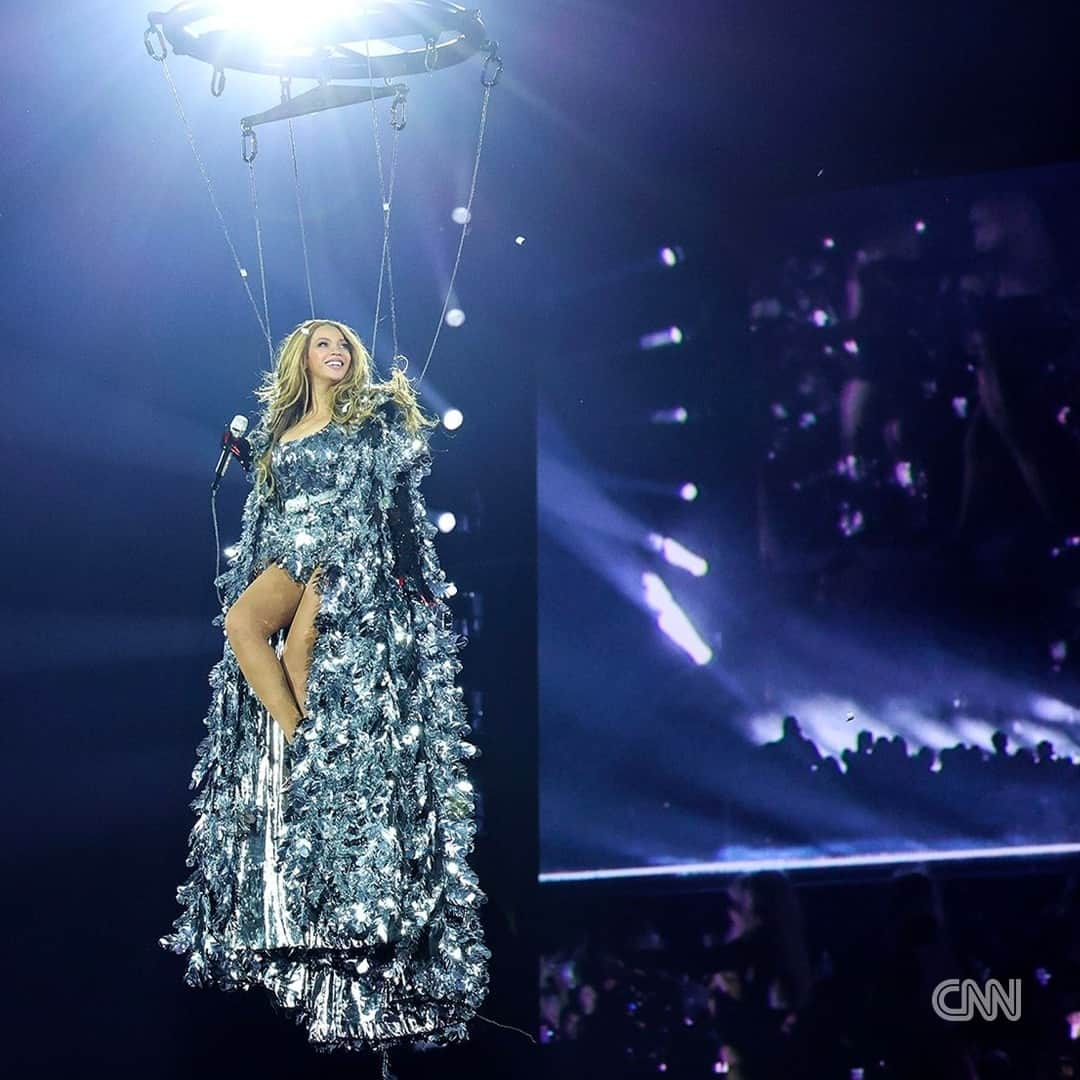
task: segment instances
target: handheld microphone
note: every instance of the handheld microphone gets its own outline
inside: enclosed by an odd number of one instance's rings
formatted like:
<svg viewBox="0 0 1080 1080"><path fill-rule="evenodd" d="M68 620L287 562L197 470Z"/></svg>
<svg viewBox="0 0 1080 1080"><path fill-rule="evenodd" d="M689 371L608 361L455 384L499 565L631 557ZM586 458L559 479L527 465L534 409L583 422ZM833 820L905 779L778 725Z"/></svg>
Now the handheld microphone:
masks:
<svg viewBox="0 0 1080 1080"><path fill-rule="evenodd" d="M235 415L222 437L222 448L215 471L211 491L216 492L232 456L240 456L242 452L240 441L248 428L248 419L242 415Z"/></svg>

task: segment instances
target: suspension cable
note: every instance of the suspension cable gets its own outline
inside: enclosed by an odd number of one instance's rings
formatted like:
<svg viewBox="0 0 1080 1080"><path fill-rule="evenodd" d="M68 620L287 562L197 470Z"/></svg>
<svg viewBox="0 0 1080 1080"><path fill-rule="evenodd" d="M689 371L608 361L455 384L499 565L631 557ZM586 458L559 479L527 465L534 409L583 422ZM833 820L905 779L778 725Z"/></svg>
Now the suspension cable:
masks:
<svg viewBox="0 0 1080 1080"><path fill-rule="evenodd" d="M390 219L398 160L400 129L395 129L392 145L392 154L387 197L384 206L384 226L383 247L376 310L381 296L384 272L388 283L394 363L400 356L398 327L392 265Z"/></svg>
<svg viewBox="0 0 1080 1080"><path fill-rule="evenodd" d="M372 120L383 220L383 244L371 345L373 359L380 319L384 278L388 287L394 361L407 358L400 355L395 292L393 281L390 225L399 149L399 136L404 127L404 94L399 92L391 111L391 124L394 129L389 184L384 170L370 49L370 34L365 32L365 48L371 92ZM199 151L162 48L160 57L148 42L147 51L160 62L173 95L184 129L241 280L266 342L272 365L273 347L263 249L254 168L255 147L245 158L248 164L263 304L261 314L217 200L209 174ZM498 82L503 66L496 42L488 42L488 55L481 80L484 90L476 149L464 219L446 295L427 357L416 383L422 381L433 357L449 307L462 258L464 243L470 227L484 140L491 91ZM311 316L315 318L315 311L292 118L288 121L295 190ZM247 131L244 136L254 138L254 132ZM283 98L288 93L283 79Z"/></svg>
<svg viewBox="0 0 1080 1080"><path fill-rule="evenodd" d="M301 196L301 190L298 167L298 160L294 133L293 120L289 117L288 126L295 192L303 254L304 265L311 318L316 318L310 266Z"/></svg>
<svg viewBox="0 0 1080 1080"><path fill-rule="evenodd" d="M391 235L390 226L394 185L398 155L398 140L405 123L403 116L398 122L391 118L394 131L392 161L388 187L384 171L381 141L374 88L374 75L371 61L369 28L365 22L365 53L367 60L369 84L371 95L371 116L380 194L380 203L383 215L383 243L371 345L371 354L374 361L381 306L384 276L388 284L393 351L393 362L397 360L399 353L399 341L397 323L396 300L393 285L391 253ZM400 93L395 98L394 109L402 97Z"/></svg>
<svg viewBox="0 0 1080 1080"><path fill-rule="evenodd" d="M431 361L442 329L452 296L454 285L461 261L464 242L471 223L472 210L477 184L478 173L483 145L487 118L488 107L491 91L498 80L498 73L490 82L485 73L483 80L484 90L478 138L465 216L461 228L461 234L446 296L429 352L419 376L416 381L421 382Z"/></svg>
<svg viewBox="0 0 1080 1080"><path fill-rule="evenodd" d="M248 159L249 178L256 238L258 264L261 282L268 350L271 368L273 365L273 348L268 300L268 295L263 251L261 222L259 215L255 174L254 157Z"/></svg>
<svg viewBox="0 0 1080 1080"><path fill-rule="evenodd" d="M160 60L165 77L174 97L180 118L197 164L205 182L212 205L220 224L227 244L261 330L272 353L272 340L268 324L264 322L247 278L247 272L243 267L220 207L207 169L195 141L194 134L182 105L181 100L167 61L163 55Z"/></svg>

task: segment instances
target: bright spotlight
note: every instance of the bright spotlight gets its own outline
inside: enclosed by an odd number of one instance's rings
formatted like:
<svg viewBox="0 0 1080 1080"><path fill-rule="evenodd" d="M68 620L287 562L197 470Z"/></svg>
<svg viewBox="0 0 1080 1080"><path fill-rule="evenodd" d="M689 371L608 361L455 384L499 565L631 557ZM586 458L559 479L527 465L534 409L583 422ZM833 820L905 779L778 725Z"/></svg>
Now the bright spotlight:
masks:
<svg viewBox="0 0 1080 1080"><path fill-rule="evenodd" d="M927 225L925 221L920 219L915 222L915 231L921 234L925 232L927 228Z"/></svg>
<svg viewBox="0 0 1080 1080"><path fill-rule="evenodd" d="M822 241L823 247L828 250L835 248L835 239L830 236L825 236Z"/></svg>
<svg viewBox="0 0 1080 1080"><path fill-rule="evenodd" d="M465 314L460 308L453 308L448 310L445 319L446 324L450 327L455 328L462 326L465 322Z"/></svg>
<svg viewBox="0 0 1080 1080"><path fill-rule="evenodd" d="M442 417L442 425L448 430L455 430L460 427L463 421L463 415L459 409L451 408L446 410Z"/></svg>
<svg viewBox="0 0 1080 1080"><path fill-rule="evenodd" d="M188 24L188 32L197 37L212 33L247 32L254 33L265 47L276 50L304 47L300 44L323 24L347 14L351 6L338 0L307 0L301 5L292 0L226 0L201 18L195 19ZM352 43L359 49L367 48L372 56L402 51L388 42L373 40L367 43L360 42Z"/></svg>
<svg viewBox="0 0 1080 1080"><path fill-rule="evenodd" d="M665 346L681 344L684 339L683 331L675 325L664 329L643 335L640 340L640 345L642 349L648 350Z"/></svg>
<svg viewBox="0 0 1080 1080"><path fill-rule="evenodd" d="M447 581L445 588L445 594L447 597L451 597L457 594L458 590L456 585L451 581Z"/></svg>
<svg viewBox="0 0 1080 1080"><path fill-rule="evenodd" d="M692 501L696 499L699 493L697 486L691 482L687 482L681 486L679 493L681 498L685 501Z"/></svg>
<svg viewBox="0 0 1080 1080"><path fill-rule="evenodd" d="M230 560L235 559L239 552L239 545L230 545L223 548L223 553L226 558Z"/></svg>
<svg viewBox="0 0 1080 1080"><path fill-rule="evenodd" d="M451 216L453 221L459 225L467 224L471 219L471 212L465 207L460 206L453 209Z"/></svg>
<svg viewBox="0 0 1080 1080"><path fill-rule="evenodd" d="M675 266L685 258L683 251L681 247L664 247L659 250L658 257L662 265L670 268Z"/></svg>
<svg viewBox="0 0 1080 1080"><path fill-rule="evenodd" d="M521 246L524 245L526 239L523 235L518 235L514 241L517 246Z"/></svg>
<svg viewBox="0 0 1080 1080"><path fill-rule="evenodd" d="M671 595L663 581L656 575L650 572L643 572L642 577L646 605L657 614L657 625L665 634L689 655L694 662L700 666L709 662L713 656L712 651L702 639L690 621Z"/></svg>
<svg viewBox="0 0 1080 1080"><path fill-rule="evenodd" d="M438 514L436 520L436 527L443 533L449 533L454 529L457 523L456 516L451 512L445 511Z"/></svg>
<svg viewBox="0 0 1080 1080"><path fill-rule="evenodd" d="M704 558L690 551L673 539L656 533L650 533L647 538L647 542L652 549L660 553L669 564L687 571L697 577L704 576L708 571L708 563Z"/></svg>

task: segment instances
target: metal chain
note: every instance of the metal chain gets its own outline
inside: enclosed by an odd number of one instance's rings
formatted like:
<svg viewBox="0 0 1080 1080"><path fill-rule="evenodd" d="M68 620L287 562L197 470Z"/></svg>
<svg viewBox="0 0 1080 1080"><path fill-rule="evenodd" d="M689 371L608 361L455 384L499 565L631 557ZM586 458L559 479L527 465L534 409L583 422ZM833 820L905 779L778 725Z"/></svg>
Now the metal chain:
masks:
<svg viewBox="0 0 1080 1080"><path fill-rule="evenodd" d="M380 270L379 292L381 296L383 275L385 271L389 294L393 353L392 363L396 363L400 356L398 327L392 265L390 218L397 170L400 130L395 130L392 145L392 154L387 197L384 207L384 225L383 248Z"/></svg>
<svg viewBox="0 0 1080 1080"><path fill-rule="evenodd" d="M485 132L488 107L491 92L498 79L487 79L485 63L485 74L481 76L484 89L477 145L464 221L461 228L461 234L446 296L429 352L416 383L421 382L434 354L450 303L454 285L461 261L464 242L470 225ZM490 55L494 56L498 46L494 46ZM496 60L501 66L501 58Z"/></svg>
<svg viewBox="0 0 1080 1080"><path fill-rule="evenodd" d="M398 138L401 129L395 125L391 171L388 190L384 170L376 101L374 97L374 79L370 50L370 35L365 24L365 53L367 57L369 83L371 88L371 114L381 203L383 214L383 247L371 344L371 354L374 361L381 305L384 274L388 284L394 362L398 359L399 351L396 305L392 274L390 225L394 184L398 153Z"/></svg>
<svg viewBox="0 0 1080 1080"><path fill-rule="evenodd" d="M247 273L241 262L219 205L207 170L196 144L193 132L183 107L166 58L162 57L160 61L168 84L174 97L180 118L197 164L205 182L212 205L218 219L238 273L268 346L272 350L272 340L268 326L264 322L247 278Z"/></svg>
<svg viewBox="0 0 1080 1080"><path fill-rule="evenodd" d="M305 272L311 318L316 318L309 257L302 205L297 153L292 118L288 122L288 127L296 200L302 245Z"/></svg>
<svg viewBox="0 0 1080 1080"><path fill-rule="evenodd" d="M253 157L248 163L251 195L256 236L257 254L263 300L266 332L268 349L271 367L273 365L273 349L264 258L263 251L261 223L259 215L254 161Z"/></svg>

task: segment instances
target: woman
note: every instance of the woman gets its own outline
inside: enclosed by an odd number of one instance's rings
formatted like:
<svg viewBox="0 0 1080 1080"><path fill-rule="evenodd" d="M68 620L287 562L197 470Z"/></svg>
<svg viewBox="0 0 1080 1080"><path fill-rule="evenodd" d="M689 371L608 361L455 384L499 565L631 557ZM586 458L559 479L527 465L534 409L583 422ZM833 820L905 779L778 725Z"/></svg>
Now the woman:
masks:
<svg viewBox="0 0 1080 1080"><path fill-rule="evenodd" d="M472 849L474 803L463 760L475 755L455 674L461 668L439 565L419 485L431 466L425 429L438 423L423 416L403 372L373 384L371 358L353 329L341 323L310 321L290 333L257 395L266 408L250 440L255 481L244 507L238 554L216 583L223 591L224 658L211 670L212 701L190 786L198 788L188 864L195 869L177 895L185 910L161 945L188 956L186 983L245 989L260 983L306 1030L316 1049L385 1049L414 1039L437 1045L467 1039L466 1025L486 995L488 957L477 908L487 900L465 860Z"/></svg>

